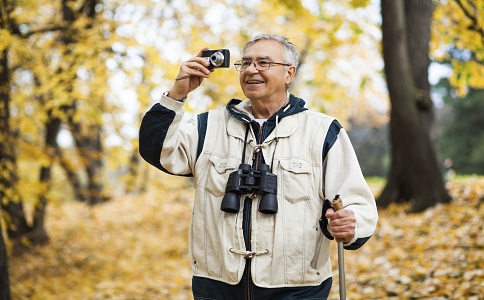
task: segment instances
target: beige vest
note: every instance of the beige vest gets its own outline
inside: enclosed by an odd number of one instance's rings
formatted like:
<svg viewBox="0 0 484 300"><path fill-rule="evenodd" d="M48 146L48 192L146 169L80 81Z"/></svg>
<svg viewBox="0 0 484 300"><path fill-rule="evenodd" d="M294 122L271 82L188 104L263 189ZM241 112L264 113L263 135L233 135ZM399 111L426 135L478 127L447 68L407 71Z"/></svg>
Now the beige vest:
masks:
<svg viewBox="0 0 484 300"><path fill-rule="evenodd" d="M376 222L376 211L373 197L362 175L354 152L344 131L342 131L343 144L334 147L350 147L351 151L338 151L349 157L331 158L336 164L331 171L327 163L322 161L323 143L329 126L334 119L323 114L306 111L280 119L277 127L262 144L262 151L267 164L273 163L272 173L277 174L279 212L273 216L257 212L260 196L256 196L252 203L251 228L251 250L256 253L251 262L252 282L261 287L315 286L331 276L331 266L329 256L330 241L323 235L319 227L323 200L332 197L337 193L348 196L345 206L356 204L357 228L355 238L372 235ZM235 119L226 109L210 110L204 147L195 165L190 167L194 171L196 191L190 233L190 257L194 275L234 284L241 280L246 262L244 256L246 252L242 227L243 203L245 195L241 196L240 213L228 213L221 211L220 207L229 174L237 169L241 161L247 124ZM186 170L176 170L177 162L189 164L196 151L196 139L188 133L196 128L194 122L187 129L177 128L167 134L160 162L164 167L173 172L186 172ZM246 149L246 163L252 164L252 152L257 143L251 128ZM236 106L250 115L249 102L245 101ZM331 178L334 176L345 176L345 178ZM331 179L323 180L323 174ZM357 170L344 170L356 167Z"/></svg>

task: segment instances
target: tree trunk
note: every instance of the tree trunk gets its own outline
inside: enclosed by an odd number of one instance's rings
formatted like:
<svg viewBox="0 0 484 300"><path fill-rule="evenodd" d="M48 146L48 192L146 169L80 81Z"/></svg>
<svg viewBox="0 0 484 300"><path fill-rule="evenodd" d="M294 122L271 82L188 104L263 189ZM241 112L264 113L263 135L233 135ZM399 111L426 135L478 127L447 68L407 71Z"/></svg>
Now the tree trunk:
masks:
<svg viewBox="0 0 484 300"><path fill-rule="evenodd" d="M9 278L8 267L7 253L4 239L3 238L2 222L0 221L0 300L9 300L10 298ZM1 219L1 213L0 215L0 219Z"/></svg>
<svg viewBox="0 0 484 300"><path fill-rule="evenodd" d="M6 48L1 54L0 61L0 135L2 138L2 143L0 143L0 169L5 171L0 173L0 202L3 207L7 206L3 203L8 203L12 200L8 195L17 195L15 186L17 177L15 173L15 167L16 163L12 145L8 142L10 138L9 117L9 103L10 99L9 88L8 58L7 56L8 52ZM8 269L7 256L5 244L3 237L2 220L0 213L0 300L10 300L10 295ZM24 225L28 228L26 221Z"/></svg>
<svg viewBox="0 0 484 300"><path fill-rule="evenodd" d="M139 194L143 194L147 192L148 188L149 178L150 171L149 168L144 167L141 175L141 179L139 189Z"/></svg>
<svg viewBox="0 0 484 300"><path fill-rule="evenodd" d="M140 191L136 191L137 187L136 185L140 170L139 157L138 147L135 147L132 152L129 162L128 169L128 173L125 177L125 192L129 194L130 193L138 192Z"/></svg>
<svg viewBox="0 0 484 300"><path fill-rule="evenodd" d="M39 181L45 192L39 195L38 200L35 206L33 222L33 231L30 238L34 244L42 244L48 242L48 236L45 227L45 212L48 201L45 193L48 192L51 181L51 172L55 155L55 151L57 148L57 144L56 140L60 127L61 123L60 119L52 116L52 111L49 111L47 123L45 127L45 140L44 138L46 152L49 157L49 164L41 167Z"/></svg>
<svg viewBox="0 0 484 300"><path fill-rule="evenodd" d="M10 127L10 77L8 65L8 52L5 48L0 55L0 136L2 141L0 144L0 171L0 202L3 209L6 213L7 229L7 234L11 239L16 240L21 236L29 232L30 228L27 223L23 207L17 187L18 178L16 162L15 144L15 136Z"/></svg>
<svg viewBox="0 0 484 300"><path fill-rule="evenodd" d="M88 183L86 199L89 204L94 204L101 203L107 200L102 194L103 187L102 178L102 171L104 164L102 156L102 142L101 135L102 127L98 124L87 124L88 128L83 127L80 122L74 120L71 114L69 120L72 135L73 135L77 149L88 178ZM96 17L96 6L101 2L98 0L85 0L79 12L93 21ZM67 20L69 16L68 10L69 6L67 4L68 0L63 0L63 5L65 13L63 18ZM87 28L91 27L88 23Z"/></svg>
<svg viewBox="0 0 484 300"><path fill-rule="evenodd" d="M41 166L39 178L39 183L44 189L39 195L35 207L33 221L33 229L31 233L30 238L34 245L48 242L48 236L44 226L45 222L45 213L48 201L46 194L51 181L51 171L53 164L56 145L56 140L61 124L61 120L52 113L56 110L65 112L69 106L64 103L61 105L48 110L47 115L47 119L45 123L45 134L44 141L45 153L48 157L48 164ZM63 19L66 23L71 24L75 21L75 16L72 8L68 5L68 1L64 0L62 2L62 11ZM73 42L73 34L69 30L62 34L60 39L63 44L67 46ZM65 67L61 66L56 72L60 74L66 72ZM68 46L66 49L64 56L66 56L71 52ZM66 85L68 90L71 90L69 81L68 79ZM36 79L37 85L41 85L40 81ZM50 95L43 98L54 97L54 95Z"/></svg>
<svg viewBox="0 0 484 300"><path fill-rule="evenodd" d="M391 153L391 165L387 183L377 202L378 205L384 207L393 202L411 202L411 211L421 211L440 202L448 202L450 197L446 190L435 152L434 115L433 106L430 96L430 86L428 80L430 30L432 13L432 0L381 0L382 12L383 54L385 65L385 73L391 102L390 125Z"/></svg>
<svg viewBox="0 0 484 300"><path fill-rule="evenodd" d="M102 170L104 165L102 155L101 126L99 125L88 125L89 129L83 129L81 124L77 122L71 122L71 129L80 158L81 156L81 161L86 171L88 179L87 196L87 202L90 204L96 204L101 203L107 200L102 194L103 187L102 178Z"/></svg>
<svg viewBox="0 0 484 300"><path fill-rule="evenodd" d="M19 197L16 188L17 177L16 170L16 162L13 145L12 141L13 137L11 133L9 123L10 115L9 111L10 97L10 76L8 66L8 51L6 47L0 54L0 142L0 202L2 207L4 207L13 200L12 197ZM10 293L8 267L7 255L3 233L1 208L0 210L0 300L10 300ZM7 18L4 14L8 12L4 2L0 6L0 29L6 29L5 21ZM25 221L25 226L28 224Z"/></svg>
<svg viewBox="0 0 484 300"><path fill-rule="evenodd" d="M73 164L69 159L69 155L66 155L62 149L57 145L56 148L56 154L59 159L59 163L66 173L67 179L71 185L74 191L75 199L82 202L86 200L86 192L82 184L76 169Z"/></svg>

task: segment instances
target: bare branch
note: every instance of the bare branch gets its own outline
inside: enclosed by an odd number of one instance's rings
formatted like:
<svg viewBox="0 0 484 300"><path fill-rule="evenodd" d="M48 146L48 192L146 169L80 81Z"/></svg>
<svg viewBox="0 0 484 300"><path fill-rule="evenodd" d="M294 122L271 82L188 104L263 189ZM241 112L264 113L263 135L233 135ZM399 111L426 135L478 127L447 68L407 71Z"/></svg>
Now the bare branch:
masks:
<svg viewBox="0 0 484 300"><path fill-rule="evenodd" d="M484 41L484 29L480 27L479 28L477 17L470 12L463 4L461 0L454 0L461 9L465 15L472 23L473 24L467 27L467 28L480 34L482 40L483 39Z"/></svg>
<svg viewBox="0 0 484 300"><path fill-rule="evenodd" d="M33 35L41 33L51 32L58 31L65 31L69 28L65 26L56 25L56 26L41 28L36 30L30 31L24 34L19 35L23 38L28 38Z"/></svg>

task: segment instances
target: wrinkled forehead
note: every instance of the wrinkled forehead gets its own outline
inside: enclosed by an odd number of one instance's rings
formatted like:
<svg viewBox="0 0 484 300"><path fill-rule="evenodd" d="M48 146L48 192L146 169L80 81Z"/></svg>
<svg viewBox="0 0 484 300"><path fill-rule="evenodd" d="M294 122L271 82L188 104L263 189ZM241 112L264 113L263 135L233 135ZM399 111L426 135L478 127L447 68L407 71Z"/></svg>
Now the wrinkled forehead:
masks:
<svg viewBox="0 0 484 300"><path fill-rule="evenodd" d="M258 57L248 56L244 55L242 58L242 60L253 60L251 61L255 60L259 61L260 60L273 60L275 59L271 56L256 56Z"/></svg>
<svg viewBox="0 0 484 300"><path fill-rule="evenodd" d="M285 55L284 54L284 48L282 44L277 41L273 40L259 40L250 45L245 48L242 59L246 59L255 60L264 59L277 60L284 59Z"/></svg>

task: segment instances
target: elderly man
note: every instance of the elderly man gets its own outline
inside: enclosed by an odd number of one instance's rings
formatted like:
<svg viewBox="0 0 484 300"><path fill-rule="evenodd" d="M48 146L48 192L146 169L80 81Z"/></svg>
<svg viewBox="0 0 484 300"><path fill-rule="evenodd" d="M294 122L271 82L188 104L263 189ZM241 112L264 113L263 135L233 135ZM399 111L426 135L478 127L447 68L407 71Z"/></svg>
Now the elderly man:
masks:
<svg viewBox="0 0 484 300"><path fill-rule="evenodd" d="M323 114L306 110L305 101L287 92L297 71L298 55L294 46L287 38L271 34L260 34L246 43L241 60L234 64L240 75L240 84L247 100L232 99L224 109L216 109L199 115L187 124L182 124L183 106L188 95L215 71L201 54L182 63L174 84L146 114L140 128L140 153L145 160L166 173L193 177L196 191L190 230L190 256L193 273L192 286L194 299L327 299L332 283L331 265L329 257L330 241L333 237L345 241L345 249L353 250L362 246L374 232L378 217L374 198L363 176L354 151L346 133L336 119ZM342 196L344 209L335 211L324 204L337 194Z"/></svg>

